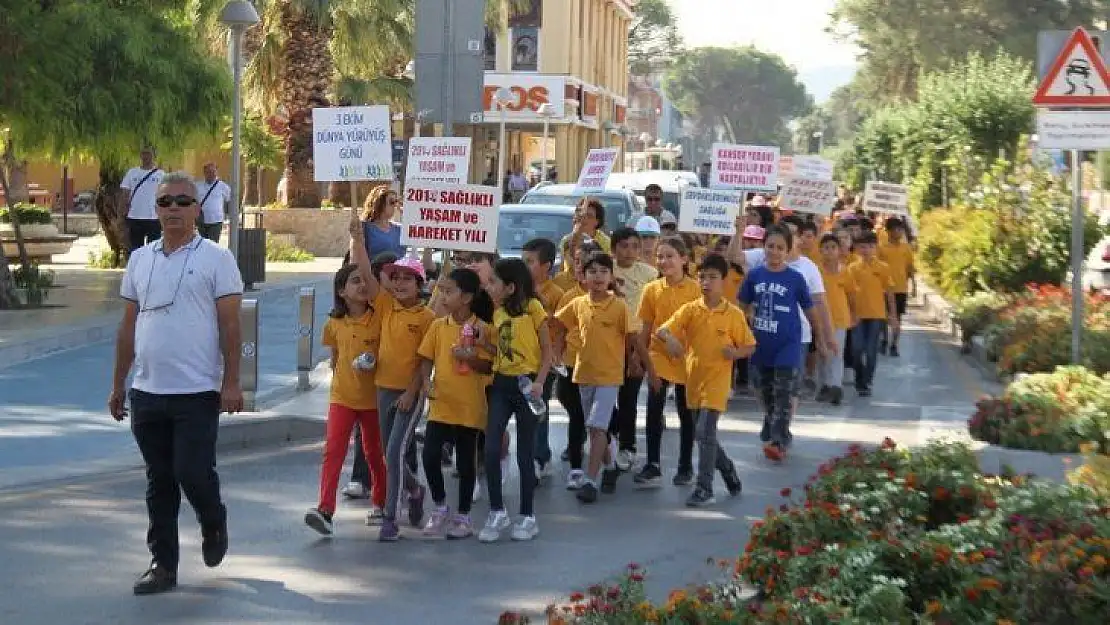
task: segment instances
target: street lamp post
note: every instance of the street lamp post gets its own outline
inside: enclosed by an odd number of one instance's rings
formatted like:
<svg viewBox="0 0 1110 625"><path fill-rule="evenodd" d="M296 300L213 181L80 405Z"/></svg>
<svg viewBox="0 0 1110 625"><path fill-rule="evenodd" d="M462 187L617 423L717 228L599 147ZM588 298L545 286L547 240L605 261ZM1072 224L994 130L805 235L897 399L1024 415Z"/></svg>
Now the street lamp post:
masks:
<svg viewBox="0 0 1110 625"><path fill-rule="evenodd" d="M513 100L513 95L509 89L502 87L497 90L494 96L494 99L499 109L499 139L497 180L499 189L504 189L505 179L506 137L507 105Z"/></svg>
<svg viewBox="0 0 1110 625"><path fill-rule="evenodd" d="M241 207L240 186L241 182L241 129L242 107L241 102L242 80L242 41L245 30L260 21L258 14L253 5L248 0L232 0L224 6L219 18L220 22L229 28L231 35L231 43L232 69L234 86L232 128L231 196L229 222L229 248L234 257L238 260Z"/></svg>
<svg viewBox="0 0 1110 625"><path fill-rule="evenodd" d="M542 164L541 181L545 182L549 181L548 156L549 122L556 114L555 106L550 103L544 103L539 108L537 112L543 119L543 153Z"/></svg>
<svg viewBox="0 0 1110 625"><path fill-rule="evenodd" d="M823 138L824 134L823 131L815 131L812 136L817 139L818 145L817 154L820 155L823 151Z"/></svg>

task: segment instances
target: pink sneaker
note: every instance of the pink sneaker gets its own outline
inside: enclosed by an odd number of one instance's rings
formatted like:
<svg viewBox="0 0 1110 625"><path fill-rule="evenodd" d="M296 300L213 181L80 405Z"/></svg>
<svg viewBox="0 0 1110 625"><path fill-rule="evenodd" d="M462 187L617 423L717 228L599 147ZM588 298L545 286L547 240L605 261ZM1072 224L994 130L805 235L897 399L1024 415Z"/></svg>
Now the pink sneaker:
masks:
<svg viewBox="0 0 1110 625"><path fill-rule="evenodd" d="M472 523L469 515L457 514L451 518L446 534L446 538L453 540L460 540L468 538L473 535Z"/></svg>
<svg viewBox="0 0 1110 625"><path fill-rule="evenodd" d="M437 506L433 510L431 515L423 530L423 535L432 537L443 536L446 528L450 519L450 510L448 506Z"/></svg>

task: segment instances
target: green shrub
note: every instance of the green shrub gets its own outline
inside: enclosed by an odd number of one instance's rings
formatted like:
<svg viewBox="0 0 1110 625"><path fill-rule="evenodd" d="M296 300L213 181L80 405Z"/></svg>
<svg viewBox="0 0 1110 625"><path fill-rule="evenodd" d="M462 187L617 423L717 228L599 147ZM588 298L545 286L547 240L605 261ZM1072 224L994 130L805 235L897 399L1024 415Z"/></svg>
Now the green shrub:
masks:
<svg viewBox="0 0 1110 625"><path fill-rule="evenodd" d="M52 216L50 208L33 204L25 203L20 203L15 205L15 210L21 225L44 225L53 223ZM0 223L11 223L10 209L7 206L0 208Z"/></svg>
<svg viewBox="0 0 1110 625"><path fill-rule="evenodd" d="M954 322L958 325L965 340L969 340L971 336L981 335L987 328L1010 303L1011 299L1005 295L991 291L984 291L961 299L953 309Z"/></svg>
<svg viewBox="0 0 1110 625"><path fill-rule="evenodd" d="M946 298L957 299L974 292L990 288L984 277L983 259L990 253L997 222L995 214L989 211L973 210L966 207L955 207L951 209L935 209L926 213L922 218L918 241L918 263L929 280Z"/></svg>
<svg viewBox="0 0 1110 625"><path fill-rule="evenodd" d="M271 236L267 233L266 244L266 260L269 262L288 262L292 263L309 262L315 259L314 255L294 245L290 244L283 240Z"/></svg>

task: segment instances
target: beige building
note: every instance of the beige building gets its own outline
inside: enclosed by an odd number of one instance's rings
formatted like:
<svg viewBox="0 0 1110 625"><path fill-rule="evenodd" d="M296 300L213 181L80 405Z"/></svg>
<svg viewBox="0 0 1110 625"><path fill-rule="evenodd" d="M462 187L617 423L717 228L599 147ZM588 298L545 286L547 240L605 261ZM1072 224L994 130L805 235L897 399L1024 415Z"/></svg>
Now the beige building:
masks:
<svg viewBox="0 0 1110 625"><path fill-rule="evenodd" d="M534 0L534 11L529 15L513 16L498 35L487 35L484 92L484 124L457 128L456 134L471 134L473 141L471 181L480 181L496 168L500 114L494 95L503 86L511 91L515 99L506 107L507 135L506 168L527 172L531 168L539 168L544 158L543 118L538 113L540 106L548 102L554 107L547 144L547 161L556 165L560 181L575 181L589 148L623 146L627 106L628 66L627 36L632 16L632 0Z"/></svg>

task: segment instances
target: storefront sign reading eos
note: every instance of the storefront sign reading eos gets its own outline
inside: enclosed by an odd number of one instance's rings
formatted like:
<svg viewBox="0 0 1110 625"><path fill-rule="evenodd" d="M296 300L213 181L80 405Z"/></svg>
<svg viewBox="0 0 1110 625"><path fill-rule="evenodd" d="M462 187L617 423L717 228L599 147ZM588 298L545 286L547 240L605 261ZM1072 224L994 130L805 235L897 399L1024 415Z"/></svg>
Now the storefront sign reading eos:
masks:
<svg viewBox="0 0 1110 625"><path fill-rule="evenodd" d="M419 182L413 182L405 189L402 221L403 233L403 243L410 246L476 252L496 252L500 188L475 185L447 185Z"/></svg>
<svg viewBox="0 0 1110 625"><path fill-rule="evenodd" d="M505 107L507 121L526 121L543 122L538 113L540 106L547 103L552 104L555 110L555 120L565 116L565 78L561 76L514 74L503 74L485 73L483 99L486 123L497 123L501 119L495 96L498 90L503 87L508 89L512 95L512 99Z"/></svg>

